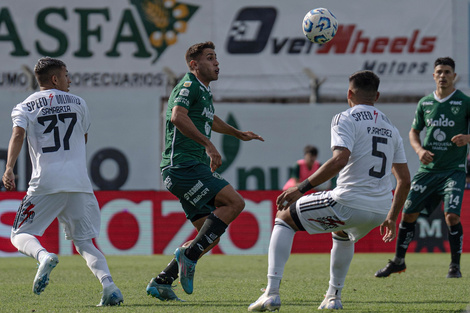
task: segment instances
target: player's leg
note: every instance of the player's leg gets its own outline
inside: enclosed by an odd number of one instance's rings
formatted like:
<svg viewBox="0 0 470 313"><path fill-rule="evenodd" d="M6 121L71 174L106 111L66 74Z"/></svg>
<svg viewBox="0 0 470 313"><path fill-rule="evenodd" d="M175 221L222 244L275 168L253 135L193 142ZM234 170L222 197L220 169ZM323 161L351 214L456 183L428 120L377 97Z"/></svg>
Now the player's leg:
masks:
<svg viewBox="0 0 470 313"><path fill-rule="evenodd" d="M180 282L185 292L190 295L193 291L193 283L196 263L198 259L206 252L216 245L219 239L227 228L229 223L233 221L240 213L243 209L245 205L243 198L234 189L231 185L225 185L217 194L214 199L214 209L205 219L196 236L187 248L183 247L176 248L175 257L179 267Z"/></svg>
<svg viewBox="0 0 470 313"><path fill-rule="evenodd" d="M354 255L354 242L352 242L344 231L341 231L332 233L333 243L330 256L330 276L329 287L325 295L325 298L319 307L319 309L342 309L341 294L349 267Z"/></svg>
<svg viewBox="0 0 470 313"><path fill-rule="evenodd" d="M296 225L291 216L290 209L277 212L275 221L270 241L268 253L268 275L267 273L268 283L265 292L254 302L249 306L248 311L252 311L256 312L263 311L271 311L278 310L281 305L279 288L283 275L284 269L290 255L294 236L299 229ZM294 208L295 211L295 204L293 204Z"/></svg>
<svg viewBox="0 0 470 313"><path fill-rule="evenodd" d="M451 264L450 262L447 278L458 278L462 277L460 269L460 262L462 250L463 240L463 228L459 216L453 213L445 213L445 217L448 228L448 238L450 246L451 258Z"/></svg>
<svg viewBox="0 0 470 313"><path fill-rule="evenodd" d="M60 194L55 195L43 196L25 196L17 212L11 233L11 242L20 252L37 260L39 265L36 275L33 282L33 292L38 295L43 291L49 283L50 272L55 268L59 261L57 255L50 253L41 245L36 236L41 236L53 221L62 207L63 196Z"/></svg>
<svg viewBox="0 0 470 313"><path fill-rule="evenodd" d="M86 262L87 266L100 282L103 288L103 295L101 301L97 306L120 305L123 301L123 297L121 292L114 282L112 277L105 257L101 252L93 243L92 239L99 236L101 217L99 206L97 201L94 195L89 193L68 193L68 197L66 207L58 216L58 220L63 227L65 232L65 236L67 240L72 240L77 251L83 258Z"/></svg>
<svg viewBox="0 0 470 313"><path fill-rule="evenodd" d="M441 201L439 195L436 195L436 191L442 179L435 175L431 175L427 173L417 173L413 179L411 188L406 200L402 215L402 219L399 225L396 243L395 257L389 261L385 267L378 270L375 274L376 277L387 277L393 273L400 273L406 270L405 258L409 245L414 238L416 222L420 214L425 208L426 205L436 205Z"/></svg>
<svg viewBox="0 0 470 313"><path fill-rule="evenodd" d="M466 174L462 171L457 171L448 177L443 187L444 199L444 207L446 224L448 228L448 238L450 246L451 258L447 278L458 278L462 277L460 269L460 264L463 242L463 228L460 220L461 206L464 193Z"/></svg>
<svg viewBox="0 0 470 313"><path fill-rule="evenodd" d="M155 278L152 278L146 289L148 295L150 295L163 301L173 300L182 301L181 299L177 297L173 290L172 285L174 281L178 278L178 274L179 270L178 263L174 257L164 270L159 273ZM208 215L206 214L202 214L201 217L197 216L194 217L192 223L193 225L199 232L205 221ZM219 239L217 239L207 248L205 250L200 256L201 257L206 253L211 250L214 246L218 244ZM191 240L184 243L181 247L188 247L193 240Z"/></svg>
<svg viewBox="0 0 470 313"><path fill-rule="evenodd" d="M185 251L185 255L192 261L197 261L204 252L216 245L214 242L220 238L230 223L241 213L245 206L244 200L238 192L230 185L226 185L214 198L214 202L215 210L207 216L199 230L198 234Z"/></svg>
<svg viewBox="0 0 470 313"><path fill-rule="evenodd" d="M336 223L343 226L337 228L344 228L338 231L333 231L332 236L333 243L330 258L330 275L329 286L324 299L317 309L343 309L341 298L347 274L354 255L354 244L363 237L367 235L370 231L380 225L386 218L387 213L378 213L355 209L339 204L332 205L333 213L326 219L330 222L336 220L338 215L342 218Z"/></svg>

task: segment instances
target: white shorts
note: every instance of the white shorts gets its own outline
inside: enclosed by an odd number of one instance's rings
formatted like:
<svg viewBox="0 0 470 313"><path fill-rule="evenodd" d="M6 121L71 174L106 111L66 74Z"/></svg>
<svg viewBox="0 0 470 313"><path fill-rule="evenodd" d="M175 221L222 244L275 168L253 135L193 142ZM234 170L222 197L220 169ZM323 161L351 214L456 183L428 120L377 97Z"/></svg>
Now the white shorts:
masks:
<svg viewBox="0 0 470 313"><path fill-rule="evenodd" d="M332 198L330 191L311 194L301 197L295 204L295 211L292 204L290 211L292 218L299 228L306 231L311 234L334 232L342 230L347 233L351 241L356 242L367 234L373 229L378 226L386 219L387 213L377 213L345 206L338 203Z"/></svg>
<svg viewBox="0 0 470 313"><path fill-rule="evenodd" d="M13 234L26 233L37 236L42 236L44 232L54 220L56 217L63 228L66 240L86 240L98 237L100 229L101 217L99 206L94 194L90 193L75 193L59 193L46 195L32 196L26 195L23 199L16 215L12 230Z"/></svg>

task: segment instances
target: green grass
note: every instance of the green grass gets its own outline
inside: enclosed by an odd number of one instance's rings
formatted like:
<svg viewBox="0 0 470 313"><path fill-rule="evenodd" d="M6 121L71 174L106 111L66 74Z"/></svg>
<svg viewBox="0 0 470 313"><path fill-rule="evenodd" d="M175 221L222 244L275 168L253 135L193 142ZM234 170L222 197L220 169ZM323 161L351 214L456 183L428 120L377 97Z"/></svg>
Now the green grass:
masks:
<svg viewBox="0 0 470 313"><path fill-rule="evenodd" d="M0 259L0 312L176 312L246 312L249 304L257 299L266 283L267 256L240 256L206 255L199 263L196 270L194 295L186 295L179 285L175 293L188 302L162 302L147 295L145 289L149 279L165 267L170 260L169 256L156 255L152 256L107 256L108 263L114 279L124 295L124 304L120 307L95 308L100 299L101 286L88 269L80 256L61 256L59 266L52 272L50 284L40 296L34 295L31 290L36 270L34 260L26 257ZM385 265L391 254L356 254L351 265L342 298L345 312L464 312L470 302L470 254L462 255L463 279L445 279L450 258L449 254L411 254L407 256L407 272L384 279L374 278L375 271ZM281 288L282 312L315 312L328 286L329 274L329 254L294 254L289 258Z"/></svg>

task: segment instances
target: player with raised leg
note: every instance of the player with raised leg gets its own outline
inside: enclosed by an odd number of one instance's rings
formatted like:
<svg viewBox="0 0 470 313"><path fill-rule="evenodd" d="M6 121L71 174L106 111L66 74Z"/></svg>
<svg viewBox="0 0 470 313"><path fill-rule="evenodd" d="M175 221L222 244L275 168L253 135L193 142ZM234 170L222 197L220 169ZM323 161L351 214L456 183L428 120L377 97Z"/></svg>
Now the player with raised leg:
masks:
<svg viewBox="0 0 470 313"><path fill-rule="evenodd" d="M224 179L216 171L222 163L222 157L210 140L212 131L233 136L243 141L256 140L265 141L262 137L250 131L241 131L227 124L215 114L211 90L209 86L210 82L218 79L219 65L212 41L193 45L186 51L186 62L190 70L173 90L169 98L166 119L165 149L162 154L161 171L165 187L172 193L178 197L186 215L198 232L195 238L176 249L174 258L163 271L151 280L146 289L148 294L161 300L180 300L173 291L172 284L179 275L182 287L187 294L193 293L193 283L196 264L200 257L215 246L228 226L244 209L245 203L240 194ZM207 165L207 156L211 164Z"/></svg>

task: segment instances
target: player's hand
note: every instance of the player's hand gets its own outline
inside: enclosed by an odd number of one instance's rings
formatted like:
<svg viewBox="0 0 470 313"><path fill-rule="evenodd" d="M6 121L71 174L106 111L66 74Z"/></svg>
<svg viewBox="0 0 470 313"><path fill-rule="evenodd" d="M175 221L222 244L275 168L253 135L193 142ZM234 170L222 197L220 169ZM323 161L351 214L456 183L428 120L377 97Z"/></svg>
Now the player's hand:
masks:
<svg viewBox="0 0 470 313"><path fill-rule="evenodd" d="M459 134L451 138L451 141L459 147L461 147L467 145L470 141L470 135Z"/></svg>
<svg viewBox="0 0 470 313"><path fill-rule="evenodd" d="M297 187L292 187L282 192L278 197L276 201L276 204L279 211L281 211L287 209L287 208L301 197L304 195L299 191Z"/></svg>
<svg viewBox="0 0 470 313"><path fill-rule="evenodd" d="M380 234L383 235L383 240L385 243L390 242L394 240L396 236L396 222L392 220L388 219L386 219L380 226Z"/></svg>
<svg viewBox="0 0 470 313"><path fill-rule="evenodd" d="M247 131L243 131L245 132L240 132L237 137L239 139L243 141L249 141L254 139L259 140L264 142L264 139L260 136L254 133L255 132Z"/></svg>
<svg viewBox="0 0 470 313"><path fill-rule="evenodd" d="M433 160L434 153L430 152L429 150L421 149L418 153L419 159L422 164L426 165L432 162Z"/></svg>
<svg viewBox="0 0 470 313"><path fill-rule="evenodd" d="M16 190L15 177L13 170L9 169L7 169L3 175L2 180L3 183L5 187L8 191L12 191Z"/></svg>
<svg viewBox="0 0 470 313"><path fill-rule="evenodd" d="M215 172L217 168L218 168L221 166L222 162L222 158L220 154L215 147L216 146L211 145L211 146L206 148L206 152L210 159L210 167L212 172Z"/></svg>

